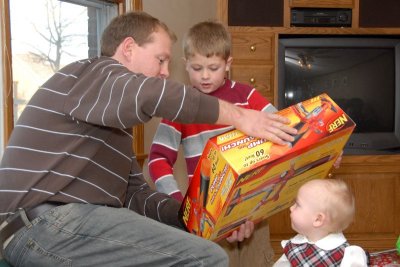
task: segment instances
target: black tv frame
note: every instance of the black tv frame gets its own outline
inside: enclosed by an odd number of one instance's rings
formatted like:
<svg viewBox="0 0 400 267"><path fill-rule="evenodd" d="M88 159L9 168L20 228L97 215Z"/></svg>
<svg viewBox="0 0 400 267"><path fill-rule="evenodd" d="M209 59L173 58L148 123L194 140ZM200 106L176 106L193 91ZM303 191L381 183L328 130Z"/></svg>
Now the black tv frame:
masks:
<svg viewBox="0 0 400 267"><path fill-rule="evenodd" d="M395 100L394 128L393 132L370 132L366 133L358 132L351 135L349 140L346 145L344 151L345 155L373 155L380 154L384 155L391 154L400 154L400 36L386 35L322 35L280 35L278 43L278 109L286 108L282 104L285 98L285 91L283 88L285 84L285 49L289 47L308 47L312 48L345 47L361 47L372 48L376 47L393 48L395 51Z"/></svg>

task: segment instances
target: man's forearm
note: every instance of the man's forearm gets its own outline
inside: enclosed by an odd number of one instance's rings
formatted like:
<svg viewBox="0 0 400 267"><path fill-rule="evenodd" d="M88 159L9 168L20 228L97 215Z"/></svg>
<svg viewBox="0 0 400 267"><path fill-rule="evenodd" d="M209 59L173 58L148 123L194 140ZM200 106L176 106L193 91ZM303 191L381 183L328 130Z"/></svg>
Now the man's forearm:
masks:
<svg viewBox="0 0 400 267"><path fill-rule="evenodd" d="M216 124L227 125L231 125L235 126L235 124L241 116L240 109L234 105L227 102L219 99L219 115Z"/></svg>
<svg viewBox="0 0 400 267"><path fill-rule="evenodd" d="M265 138L275 143L284 144L288 141L290 142L294 140L293 135L298 132L293 128L288 126L290 120L282 116L276 114L266 113L254 110L246 109L241 108L222 100L219 100L219 114L217 124L232 125L236 128L251 136Z"/></svg>

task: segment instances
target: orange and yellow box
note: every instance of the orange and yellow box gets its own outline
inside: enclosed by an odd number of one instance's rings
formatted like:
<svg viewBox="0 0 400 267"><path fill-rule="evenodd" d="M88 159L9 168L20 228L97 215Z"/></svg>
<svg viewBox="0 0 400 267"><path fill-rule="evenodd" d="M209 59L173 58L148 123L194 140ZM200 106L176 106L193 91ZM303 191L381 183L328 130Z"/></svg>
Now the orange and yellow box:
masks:
<svg viewBox="0 0 400 267"><path fill-rule="evenodd" d="M181 207L180 213L184 223L189 232L210 240L217 240L227 237L243 223L247 220L251 220L257 223L270 216L290 206L295 198L298 188L306 181L317 178L326 178L333 164L342 151L344 146L355 127L355 123L343 111L328 95L323 94L282 110L277 113L291 119L291 126L297 128L298 132L294 141L284 146L275 144L264 139L247 136L238 130L233 130L214 137L207 142Z"/></svg>

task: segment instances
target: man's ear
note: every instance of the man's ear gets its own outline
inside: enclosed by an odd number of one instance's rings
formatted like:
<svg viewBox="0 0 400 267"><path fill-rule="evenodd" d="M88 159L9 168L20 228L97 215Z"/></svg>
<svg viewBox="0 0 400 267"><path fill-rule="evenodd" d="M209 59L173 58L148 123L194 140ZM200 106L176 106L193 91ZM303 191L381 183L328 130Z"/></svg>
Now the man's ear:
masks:
<svg viewBox="0 0 400 267"><path fill-rule="evenodd" d="M227 73L230 69L233 59L230 55L229 57L226 61L226 67L225 71L227 71Z"/></svg>
<svg viewBox="0 0 400 267"><path fill-rule="evenodd" d="M121 46L121 51L125 59L129 61L132 57L132 54L135 53L135 49L137 46L136 42L135 41L132 37L127 37L122 41Z"/></svg>
<svg viewBox="0 0 400 267"><path fill-rule="evenodd" d="M188 71L188 59L184 57L182 57L183 63L184 61L185 70Z"/></svg>
<svg viewBox="0 0 400 267"><path fill-rule="evenodd" d="M324 224L326 219L326 215L324 213L318 212L320 213L317 213L314 219L313 224L314 227L319 227L323 225Z"/></svg>

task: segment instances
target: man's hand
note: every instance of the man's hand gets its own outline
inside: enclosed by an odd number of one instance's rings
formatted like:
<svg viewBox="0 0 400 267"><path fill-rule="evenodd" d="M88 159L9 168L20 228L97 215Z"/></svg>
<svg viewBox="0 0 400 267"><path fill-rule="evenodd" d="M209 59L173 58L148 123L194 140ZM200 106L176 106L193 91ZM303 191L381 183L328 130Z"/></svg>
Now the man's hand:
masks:
<svg viewBox="0 0 400 267"><path fill-rule="evenodd" d="M251 236L254 231L254 223L251 221L247 221L241 225L238 231L236 229L232 234L232 235L225 239L230 243L232 243L237 241L241 242L246 238L252 237Z"/></svg>
<svg viewBox="0 0 400 267"><path fill-rule="evenodd" d="M218 124L232 125L237 129L250 136L264 138L277 144L284 145L288 142L294 141L293 135L297 134L297 130L289 126L290 120L280 115L248 109L241 108L219 99L220 107L219 117L217 123Z"/></svg>

